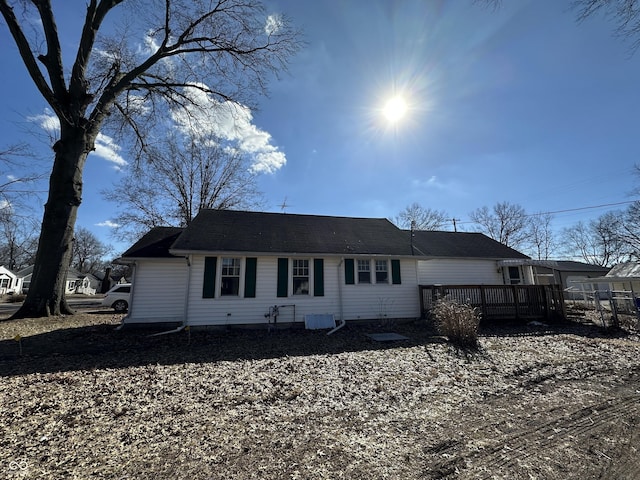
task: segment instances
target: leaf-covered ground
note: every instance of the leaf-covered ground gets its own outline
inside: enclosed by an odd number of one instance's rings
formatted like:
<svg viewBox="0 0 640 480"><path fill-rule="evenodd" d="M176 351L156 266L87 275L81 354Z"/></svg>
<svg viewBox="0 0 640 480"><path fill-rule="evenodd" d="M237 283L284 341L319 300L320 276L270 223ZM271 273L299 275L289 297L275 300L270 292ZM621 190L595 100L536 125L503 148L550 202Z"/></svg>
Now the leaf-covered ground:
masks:
<svg viewBox="0 0 640 480"><path fill-rule="evenodd" d="M69 479L278 479L581 478L640 479L640 342L635 332L603 332L596 327L576 324L559 327L531 326L484 329L478 354L457 352L422 323L395 326L392 331L408 336L407 342L375 343L365 334L381 330L375 327L347 327L330 336L316 330L194 331L151 337L144 331L114 331L121 317L103 313L85 313L64 319L0 321L0 478Z"/></svg>

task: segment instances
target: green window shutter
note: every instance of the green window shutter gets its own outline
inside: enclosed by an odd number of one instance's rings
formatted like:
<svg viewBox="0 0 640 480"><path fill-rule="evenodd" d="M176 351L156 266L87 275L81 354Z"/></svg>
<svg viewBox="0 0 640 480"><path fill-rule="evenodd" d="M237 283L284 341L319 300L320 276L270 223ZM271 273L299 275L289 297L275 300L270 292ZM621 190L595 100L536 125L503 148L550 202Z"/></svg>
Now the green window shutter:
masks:
<svg viewBox="0 0 640 480"><path fill-rule="evenodd" d="M257 258L246 258L245 263L245 281L244 294L245 298L256 298L256 290L257 268Z"/></svg>
<svg viewBox="0 0 640 480"><path fill-rule="evenodd" d="M345 259L344 263L345 269L345 284L350 285L351 285L355 284L354 263L354 259Z"/></svg>
<svg viewBox="0 0 640 480"><path fill-rule="evenodd" d="M324 263L323 259L314 259L314 296L324 296Z"/></svg>
<svg viewBox="0 0 640 480"><path fill-rule="evenodd" d="M217 257L205 257L204 264L203 290L202 297L205 298L215 298L215 279L216 273Z"/></svg>
<svg viewBox="0 0 640 480"><path fill-rule="evenodd" d="M401 284L401 279L400 260L394 259L396 260L391 260L392 280L392 284Z"/></svg>
<svg viewBox="0 0 640 480"><path fill-rule="evenodd" d="M278 258L277 285L277 297L288 297L288 275L289 277L288 268L288 258Z"/></svg>

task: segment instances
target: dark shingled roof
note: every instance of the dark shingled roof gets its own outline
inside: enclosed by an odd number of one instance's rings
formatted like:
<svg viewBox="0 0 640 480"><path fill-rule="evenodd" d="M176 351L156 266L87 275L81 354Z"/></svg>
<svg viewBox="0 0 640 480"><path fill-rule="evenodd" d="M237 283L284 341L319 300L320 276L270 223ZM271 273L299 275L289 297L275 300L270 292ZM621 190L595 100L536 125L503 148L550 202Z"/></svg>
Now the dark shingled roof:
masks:
<svg viewBox="0 0 640 480"><path fill-rule="evenodd" d="M423 255L429 257L464 258L512 259L528 259L529 257L515 250L500 243L481 233L474 233L439 231L415 231L413 239L416 255Z"/></svg>
<svg viewBox="0 0 640 480"><path fill-rule="evenodd" d="M179 235L183 232L184 228L174 227L154 227L123 254L121 258L165 258L174 257L169 253L169 249Z"/></svg>
<svg viewBox="0 0 640 480"><path fill-rule="evenodd" d="M558 260L556 262L557 266L553 269L560 271L583 272L599 272L605 274L609 271L609 267L603 267L599 266L576 261Z"/></svg>
<svg viewBox="0 0 640 480"><path fill-rule="evenodd" d="M400 230L386 219L357 218L219 210L202 210L172 246L172 251L187 252L196 251L213 252L228 251L241 252L288 253L358 255L358 254L403 256L412 255L409 234Z"/></svg>

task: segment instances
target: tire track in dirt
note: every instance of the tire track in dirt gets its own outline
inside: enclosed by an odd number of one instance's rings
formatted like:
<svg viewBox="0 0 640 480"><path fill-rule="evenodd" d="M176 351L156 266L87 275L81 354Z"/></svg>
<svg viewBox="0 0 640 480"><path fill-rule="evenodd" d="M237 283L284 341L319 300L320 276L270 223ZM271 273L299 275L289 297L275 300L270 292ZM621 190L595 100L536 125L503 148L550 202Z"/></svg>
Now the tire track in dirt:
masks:
<svg viewBox="0 0 640 480"><path fill-rule="evenodd" d="M534 421L518 431L490 440L482 447L471 450L471 445L458 441L448 441L427 449L423 452L445 458L431 465L429 478L445 478L458 475L489 479L501 476L515 478L514 472L521 472L523 477L529 477L523 472L529 467L537 464L539 476L542 459L545 464L554 463L560 468L568 468L563 462L562 451L570 444L570 448L587 450L586 455L600 456L599 462L604 464L600 478L640 478L640 470L636 447L640 425L640 394L634 394L611 398L603 402L584 407L569 413L556 412L558 417L541 423ZM615 460L601 449L588 446L594 440L606 435L617 439L616 445L608 445L608 451L616 450Z"/></svg>

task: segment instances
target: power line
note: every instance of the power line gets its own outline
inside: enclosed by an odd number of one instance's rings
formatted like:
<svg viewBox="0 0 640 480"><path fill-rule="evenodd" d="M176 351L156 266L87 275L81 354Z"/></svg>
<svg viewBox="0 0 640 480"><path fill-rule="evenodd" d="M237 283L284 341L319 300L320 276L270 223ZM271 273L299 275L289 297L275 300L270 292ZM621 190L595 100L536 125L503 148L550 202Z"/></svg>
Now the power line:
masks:
<svg viewBox="0 0 640 480"><path fill-rule="evenodd" d="M528 217L544 215L551 214L566 213L570 212L581 211L606 207L616 206L629 204L634 203L639 200L632 200L628 201L625 201L613 203L603 204L592 206L580 207L576 208L559 210L555 211L542 212L527 214L522 215L522 217ZM457 223L477 223L470 220L468 221L460 221Z"/></svg>

